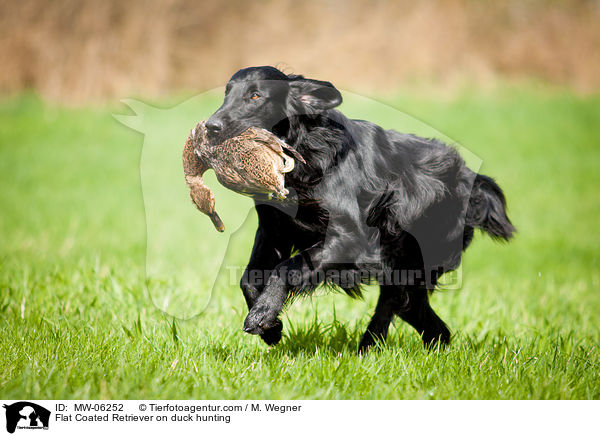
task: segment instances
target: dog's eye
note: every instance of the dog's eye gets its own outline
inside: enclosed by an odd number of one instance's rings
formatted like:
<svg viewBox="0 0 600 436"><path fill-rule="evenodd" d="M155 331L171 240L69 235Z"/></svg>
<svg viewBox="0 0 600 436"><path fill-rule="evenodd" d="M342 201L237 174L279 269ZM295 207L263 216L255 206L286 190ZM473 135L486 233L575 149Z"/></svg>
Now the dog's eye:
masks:
<svg viewBox="0 0 600 436"><path fill-rule="evenodd" d="M254 93L251 93L250 98L253 100L258 100L256 99L260 98L260 94L256 92L252 92Z"/></svg>

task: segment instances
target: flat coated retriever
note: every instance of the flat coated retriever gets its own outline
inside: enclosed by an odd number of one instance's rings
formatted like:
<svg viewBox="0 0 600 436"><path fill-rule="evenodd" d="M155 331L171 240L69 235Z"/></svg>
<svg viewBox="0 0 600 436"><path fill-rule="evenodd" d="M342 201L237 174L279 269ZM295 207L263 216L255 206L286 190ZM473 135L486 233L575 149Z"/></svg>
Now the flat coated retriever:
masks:
<svg viewBox="0 0 600 436"><path fill-rule="evenodd" d="M508 240L515 230L507 216L503 192L493 179L469 170L456 150L439 141L385 129L366 121L349 119L334 108L342 103L341 94L331 83L285 74L273 67L263 66L243 69L234 74L226 86L224 103L206 122L211 141L218 142L238 134L250 127L262 127L272 132L296 149L307 161L285 176L286 187L292 192L285 202L255 197L258 225L251 257L241 281L241 287L249 309L244 325L244 332L260 335L267 344L276 344L281 340L282 324L279 317L285 304L295 296L309 293L322 283L341 288L352 296L359 296L361 284L375 282L380 284L380 293L375 312L360 343L360 351L385 338L394 314L418 330L426 346L449 343L450 331L429 305L428 297L435 287L441 274L456 269L460 264L462 252L472 240L475 227L497 239Z"/></svg>

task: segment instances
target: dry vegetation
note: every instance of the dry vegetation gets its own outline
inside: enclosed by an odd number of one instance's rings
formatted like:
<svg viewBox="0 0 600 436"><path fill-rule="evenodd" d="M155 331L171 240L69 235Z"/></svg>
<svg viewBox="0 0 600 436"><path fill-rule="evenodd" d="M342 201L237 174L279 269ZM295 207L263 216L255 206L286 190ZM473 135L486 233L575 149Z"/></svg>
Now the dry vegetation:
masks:
<svg viewBox="0 0 600 436"><path fill-rule="evenodd" d="M380 93L423 82L444 86L468 83L488 84L503 79L536 78L585 93L597 91L600 83L600 1L560 1L501 1L449 0L414 2L406 1L257 1L253 2L205 0L129 1L60 0L51 2L39 0L4 0L0 6L0 92L5 94L25 89L35 89L47 98L64 102L78 102L143 94L147 96L160 96L179 90L199 91L221 85L239 67L259 64L284 65L284 69L330 80L341 88Z"/></svg>

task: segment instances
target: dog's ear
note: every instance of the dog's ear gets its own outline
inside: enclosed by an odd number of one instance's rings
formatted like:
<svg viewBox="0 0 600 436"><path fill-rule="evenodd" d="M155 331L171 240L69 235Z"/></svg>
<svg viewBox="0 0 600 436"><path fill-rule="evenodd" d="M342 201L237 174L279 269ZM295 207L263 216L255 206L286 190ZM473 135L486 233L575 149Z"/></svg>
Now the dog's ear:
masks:
<svg viewBox="0 0 600 436"><path fill-rule="evenodd" d="M289 84L290 88L289 96L295 103L305 107L310 112L321 112L339 106L342 102L342 97L339 91L329 82L302 78L292 80Z"/></svg>

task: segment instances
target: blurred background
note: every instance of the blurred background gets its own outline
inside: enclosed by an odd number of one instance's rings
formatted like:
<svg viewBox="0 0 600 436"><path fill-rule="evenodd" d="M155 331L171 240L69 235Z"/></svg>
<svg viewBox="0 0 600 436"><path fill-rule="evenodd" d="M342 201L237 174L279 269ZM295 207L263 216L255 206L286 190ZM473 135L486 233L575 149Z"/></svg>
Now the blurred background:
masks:
<svg viewBox="0 0 600 436"><path fill-rule="evenodd" d="M276 65L287 71L332 81L336 86L356 92L384 95L415 86L434 86L436 93L474 85L489 86L501 81L533 80L570 88L579 93L595 92L600 84L600 2L595 0L503 0L497 1L451 0L423 1L353 0L299 1L287 0L234 1L152 0L123 2L118 0L4 0L0 6L0 91L5 94L33 90L54 101L73 103L114 99L129 96L159 97L184 92L197 92L223 85L236 69L252 65Z"/></svg>

